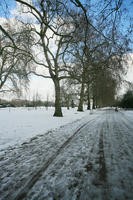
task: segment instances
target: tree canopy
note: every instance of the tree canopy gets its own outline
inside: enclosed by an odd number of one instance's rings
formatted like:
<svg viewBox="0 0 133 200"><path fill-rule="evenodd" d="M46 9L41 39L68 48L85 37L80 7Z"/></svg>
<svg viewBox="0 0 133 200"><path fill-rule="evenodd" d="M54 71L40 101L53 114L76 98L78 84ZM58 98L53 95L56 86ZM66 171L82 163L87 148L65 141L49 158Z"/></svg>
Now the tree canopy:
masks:
<svg viewBox="0 0 133 200"><path fill-rule="evenodd" d="M125 5L125 3L121 0L104 0L106 1L98 0L99 1L91 0L37 0L16 0L17 10L15 17L16 23L20 24L14 32L10 31L10 25L0 24L1 38L0 37L1 72L1 88L12 77L26 78L31 74L45 78L51 78L54 84L55 90L55 111L54 116L62 116L61 103L61 82L65 79L72 79L76 81L80 86L79 111L83 111L83 103L86 90L89 98L94 98L95 103L103 105L108 104L111 100L113 101L118 88L122 80L122 74L126 72L127 61L125 56L130 52L132 52L131 47L132 25L131 23L130 12L126 11L131 7ZM6 67L3 65L5 58L7 63ZM8 40L8 46L4 46ZM125 21L125 17L130 20ZM4 73L5 79L2 79ZM6 8L8 11L8 4ZM3 43L3 37L5 41Z"/></svg>

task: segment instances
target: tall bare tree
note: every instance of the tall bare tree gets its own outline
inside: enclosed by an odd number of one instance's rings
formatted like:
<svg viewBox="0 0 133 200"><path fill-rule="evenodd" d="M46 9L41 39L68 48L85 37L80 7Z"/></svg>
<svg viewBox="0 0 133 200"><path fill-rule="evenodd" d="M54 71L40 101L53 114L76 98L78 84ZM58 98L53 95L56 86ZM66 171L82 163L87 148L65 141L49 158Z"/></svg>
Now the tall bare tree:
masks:
<svg viewBox="0 0 133 200"><path fill-rule="evenodd" d="M7 22L3 24L3 26L8 33L10 33L11 38L15 41L15 46L11 39L7 35L2 32L1 31L0 38L0 92L9 92L11 91L16 92L20 92L22 87L23 86L28 84L28 78L27 74L28 68L28 64L29 60L27 52L27 39L29 44L29 37L26 36L26 28L23 27L19 25L16 29L14 29L12 25L8 22ZM19 27L19 31L15 30Z"/></svg>
<svg viewBox="0 0 133 200"><path fill-rule="evenodd" d="M27 8L26 12L31 14L35 19L36 21L36 25L31 24L31 31L33 35L34 33L35 42L34 44L37 49L38 47L38 52L31 56L32 59L37 66L41 66L41 74L36 67L36 71L32 70L35 75L40 76L44 78L52 78L55 88L55 111L54 116L62 116L61 106L60 87L60 81L65 78L69 77L68 70L70 68L70 64L66 65L65 54L66 50L69 44L72 39L72 34L76 28L75 24L73 23L74 15L70 15L70 11L72 8L67 7L68 1L62 2L64 1L56 1L52 0L48 1L43 0L41 1L36 1L33 3L28 3L22 0L15 0ZM39 58L38 54L42 55Z"/></svg>
<svg viewBox="0 0 133 200"><path fill-rule="evenodd" d="M97 63L102 63L101 71L105 65L106 56L108 57L114 62L121 52L121 54L127 53L127 48L123 51L122 45L124 40L125 45L129 40L123 38L120 31L118 33L119 26L118 26L121 16L121 12L123 8L122 1L120 0L113 1L107 0L103 2L102 0L94 1L66 0L37 0L33 1L17 0L15 1L22 7L23 11L22 15L30 15L33 20L28 22L29 30L28 34L25 34L26 38L29 38L28 35L33 36L32 49L36 50L34 54L29 48L21 48L23 55L28 55L28 63L32 61L33 69L31 72L38 76L46 78L52 78L55 88L55 111L54 116L62 116L60 94L60 82L62 79L70 77L75 69L72 64L74 60L73 57L78 57L80 65L78 65L77 69L82 65L81 76L76 75L80 80L83 87L81 91L83 97L84 84L90 82L90 76L93 77L94 70L87 70L95 67ZM0 25L0 29L5 36L9 39L11 43L16 49L16 41L9 32ZM111 54L107 55L106 50L109 46L111 50ZM112 68L112 64L106 64L106 67ZM27 26L27 21L25 22L22 18L22 23ZM87 82L86 79L86 72L89 72ZM40 70L38 70L35 66L40 66ZM82 106L80 106L79 110L82 110ZM107 44L103 47L104 42ZM19 34L21 39L22 34ZM29 44L28 39L26 44ZM113 68L115 71L119 70ZM115 54L113 51L115 48Z"/></svg>

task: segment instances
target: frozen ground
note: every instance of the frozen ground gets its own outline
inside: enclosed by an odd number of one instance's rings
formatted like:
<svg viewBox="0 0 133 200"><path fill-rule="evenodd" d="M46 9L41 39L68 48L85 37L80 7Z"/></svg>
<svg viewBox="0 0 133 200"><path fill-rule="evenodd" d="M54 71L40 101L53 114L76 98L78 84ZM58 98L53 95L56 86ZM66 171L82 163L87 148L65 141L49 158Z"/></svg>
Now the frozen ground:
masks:
<svg viewBox="0 0 133 200"><path fill-rule="evenodd" d="M85 112L80 120L79 119L68 124L64 125L57 129L45 132L45 134L37 135L27 140L22 144L17 147L14 146L0 151L0 200L51 200L133 200L133 195L132 191L133 187L133 111L126 111L116 112L113 110L101 110L90 115L89 112Z"/></svg>
<svg viewBox="0 0 133 200"><path fill-rule="evenodd" d="M59 128L60 126L73 121L81 118L86 115L90 111L82 113L77 112L77 109L70 109L69 111L65 108L63 108L63 112L64 116L63 118L59 118L53 117L54 109L55 108L50 108L47 110L43 107L41 107L36 110L33 108L8 108L0 109L0 149L3 149L13 145L20 144L28 139L35 136L39 134L43 134L49 130L56 129L54 128Z"/></svg>

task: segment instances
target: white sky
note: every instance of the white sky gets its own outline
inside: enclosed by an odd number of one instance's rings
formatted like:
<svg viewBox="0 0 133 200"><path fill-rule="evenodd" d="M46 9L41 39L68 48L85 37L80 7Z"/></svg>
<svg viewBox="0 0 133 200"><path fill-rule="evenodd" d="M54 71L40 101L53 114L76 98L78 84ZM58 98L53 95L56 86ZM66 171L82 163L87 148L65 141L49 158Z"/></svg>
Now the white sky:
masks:
<svg viewBox="0 0 133 200"><path fill-rule="evenodd" d="M52 80L50 79L46 79L38 77L35 78L34 76L31 80L30 84L29 91L31 98L37 91L40 96L42 100L46 100L47 99L47 95L49 96L49 100L54 100L54 85Z"/></svg>
<svg viewBox="0 0 133 200"><path fill-rule="evenodd" d="M127 80L133 83L133 63L130 62L130 66L127 74L126 79ZM132 55L132 57L133 57L133 56Z"/></svg>

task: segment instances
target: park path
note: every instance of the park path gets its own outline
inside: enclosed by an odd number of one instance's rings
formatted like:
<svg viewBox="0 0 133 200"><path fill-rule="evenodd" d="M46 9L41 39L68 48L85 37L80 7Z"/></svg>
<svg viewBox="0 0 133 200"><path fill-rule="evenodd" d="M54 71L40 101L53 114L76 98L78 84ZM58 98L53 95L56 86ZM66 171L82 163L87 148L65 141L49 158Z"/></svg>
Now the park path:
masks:
<svg viewBox="0 0 133 200"><path fill-rule="evenodd" d="M28 142L24 143L18 148L7 149L0 157L0 200L22 200L20 199L29 200L99 200L133 200L133 194L132 192L133 184L133 123L129 117L124 112L116 112L110 109L103 111L99 111L83 119L85 120L75 122L64 126L54 131L51 131L44 135L33 138Z"/></svg>

